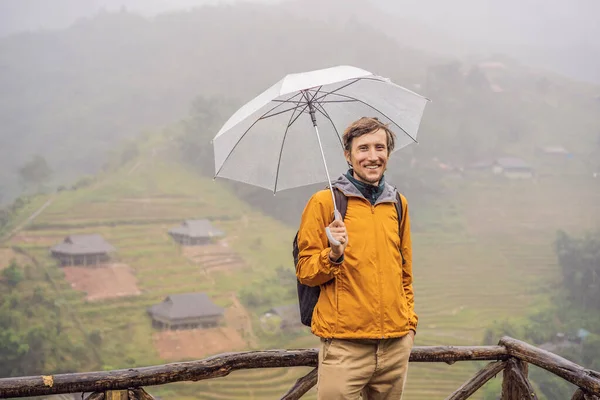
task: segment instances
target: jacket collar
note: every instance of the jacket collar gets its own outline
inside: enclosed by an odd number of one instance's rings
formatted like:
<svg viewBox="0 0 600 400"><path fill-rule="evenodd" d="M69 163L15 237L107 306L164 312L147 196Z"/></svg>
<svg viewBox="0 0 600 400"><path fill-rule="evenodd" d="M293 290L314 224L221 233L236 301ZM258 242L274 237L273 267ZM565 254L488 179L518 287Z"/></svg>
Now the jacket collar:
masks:
<svg viewBox="0 0 600 400"><path fill-rule="evenodd" d="M368 201L363 195L357 187L343 174L331 183L333 187L338 189L348 197L359 197L364 199ZM386 182L385 181L383 190L381 194L377 200L375 204L387 202L397 202L397 197L396 190L393 186Z"/></svg>

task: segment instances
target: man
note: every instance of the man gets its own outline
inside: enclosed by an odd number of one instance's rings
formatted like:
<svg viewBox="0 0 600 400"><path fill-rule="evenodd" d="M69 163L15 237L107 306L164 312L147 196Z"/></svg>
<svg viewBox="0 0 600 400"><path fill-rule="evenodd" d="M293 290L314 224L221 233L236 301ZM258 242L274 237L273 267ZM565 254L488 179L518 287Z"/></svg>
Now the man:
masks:
<svg viewBox="0 0 600 400"><path fill-rule="evenodd" d="M332 183L334 190L340 190L349 198L345 221L333 220L333 201L329 190L322 190L313 195L307 204L303 213L298 235L299 258L296 273L300 283L311 286L321 285L320 296L312 316L311 330L321 341L319 356L318 399L358 399L361 392L366 399L401 399L406 379L409 358L416 330L418 318L414 311L414 304L410 223L406 199L402 196L402 214L399 228L396 190L383 180L389 156L394 147L394 133L376 118L363 117L349 126L343 136L345 155L351 170ZM333 237L341 243L337 246L329 245L325 232L326 225L330 227Z"/></svg>

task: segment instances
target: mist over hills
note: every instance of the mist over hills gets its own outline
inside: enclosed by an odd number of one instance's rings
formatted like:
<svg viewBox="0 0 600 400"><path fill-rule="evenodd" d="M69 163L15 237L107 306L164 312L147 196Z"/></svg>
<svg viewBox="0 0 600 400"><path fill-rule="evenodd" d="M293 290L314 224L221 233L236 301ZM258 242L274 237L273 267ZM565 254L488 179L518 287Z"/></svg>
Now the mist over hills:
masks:
<svg viewBox="0 0 600 400"><path fill-rule="evenodd" d="M432 154L464 138L457 129L485 129L492 143L509 128L531 131L530 119L541 118L551 141L558 135L558 126L581 125L584 132L591 131L593 99L600 90L592 85L575 83L556 74L537 72L507 56L471 55L468 42L460 37L444 36L441 23L433 30L406 11L421 12L429 5L431 17L448 11L434 2L393 6L385 2L373 4L364 0L318 2L313 0L283 2L279 4L241 3L213 5L145 17L123 9L112 12L103 11L76 21L69 29L16 34L0 39L0 120L0 190L4 203L24 189L19 183L18 168L37 154L43 155L54 172L50 186L72 182L83 174L94 174L106 162L108 154L146 130L158 129L186 117L195 98L227 98L234 109L288 73L343 64L355 65L385 76L435 99L431 114L426 114L423 130L435 132L436 139L426 146ZM465 77L478 62L491 60L504 63L507 69L500 73L506 94L498 96L468 85ZM544 104L534 118L528 109L508 105L533 102ZM509 113L502 123L490 126L491 114ZM89 5L70 8L68 0L64 1L64 10L89 12ZM471 105L465 104L465 93L481 92ZM119 1L94 3L115 9ZM188 8L196 4L191 0L173 4ZM210 138L213 132L198 132L202 140ZM212 122L217 126L227 118L220 114L221 120ZM457 55L470 53L462 61ZM478 123L466 123L470 119L477 119Z"/></svg>
<svg viewBox="0 0 600 400"><path fill-rule="evenodd" d="M328 19L346 18L349 13L357 16L364 24L374 26L383 31L391 31L400 42L430 52L462 57L471 54L485 54L503 53L517 58L526 63L561 73L576 79L600 82L600 44L596 38L600 36L600 29L596 21L600 6L595 0L557 1L528 0L524 1L462 0L450 2L439 0L376 0L346 1L330 0L323 2L284 0L246 0L254 3L271 4L281 4L295 13L312 19L322 17L326 8ZM224 4L240 4L243 0L97 0L84 2L72 0L56 0L50 3L40 0L5 0L0 5L0 36L26 31L45 29L64 29L79 19L93 16L100 12L124 9L150 17L163 13L194 9L205 5ZM372 9L384 10L377 15L373 14Z"/></svg>
<svg viewBox="0 0 600 400"><path fill-rule="evenodd" d="M53 169L69 180L80 174L96 172L106 158L106 152L125 139L134 137L144 128L158 127L175 121L186 115L195 96L222 96L234 99L241 104L288 73L347 63L410 81L423 77L427 57L413 50L404 49L391 39L368 27L342 26L333 28L324 22L313 22L289 16L282 10L264 5L245 4L237 6L208 7L189 12L162 15L151 20L126 12L105 13L77 23L67 30L16 35L0 40L0 86L4 95L0 100L0 119L3 123L0 138L5 145L0 147L0 167L8 176L3 181L13 194L17 185L14 178L17 167L36 154L43 154Z"/></svg>

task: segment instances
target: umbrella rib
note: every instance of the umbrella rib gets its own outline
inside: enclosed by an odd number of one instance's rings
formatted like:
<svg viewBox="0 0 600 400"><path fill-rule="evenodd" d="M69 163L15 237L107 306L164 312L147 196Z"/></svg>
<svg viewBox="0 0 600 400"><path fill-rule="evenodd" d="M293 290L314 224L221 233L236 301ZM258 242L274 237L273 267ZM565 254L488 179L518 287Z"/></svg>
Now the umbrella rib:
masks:
<svg viewBox="0 0 600 400"><path fill-rule="evenodd" d="M281 103L276 106L272 108L268 111L264 113L261 117L255 120L246 130L241 136L235 144L221 165L219 169L215 174L215 178L216 178L226 163L237 147L237 146L245 136L253 127L255 125L261 120L263 119L263 117L276 108L282 105L284 103ZM298 93L290 98L291 99L301 94L299 93Z"/></svg>
<svg viewBox="0 0 600 400"><path fill-rule="evenodd" d="M293 121L289 122L288 127L294 124L297 119L305 112L308 107L308 103L306 103L304 107L300 113L295 117ZM299 108L298 106L297 108Z"/></svg>
<svg viewBox="0 0 600 400"><path fill-rule="evenodd" d="M290 101L293 97L287 100L281 100L275 99L270 101L277 103L290 103L295 104L304 103L304 100L296 101Z"/></svg>
<svg viewBox="0 0 600 400"><path fill-rule="evenodd" d="M357 100L338 100L324 101L320 101L316 100L321 104L336 103L343 103L354 102ZM271 100L274 102L286 103L297 104L306 104L306 100L301 101L297 101L279 100ZM323 98L326 96L322 96L319 98Z"/></svg>
<svg viewBox="0 0 600 400"><path fill-rule="evenodd" d="M312 94L310 90L314 90L314 88L312 88L304 90L301 91L303 95L303 96L306 100L306 102L314 102L315 98L321 90L323 86L322 85L318 87L314 93L314 95L309 100L308 96L309 98L308 94Z"/></svg>
<svg viewBox="0 0 600 400"><path fill-rule="evenodd" d="M306 93L308 91L302 91L300 92L302 95L304 99L305 97L305 101L302 103L304 106L302 110L296 117L293 121L289 122L289 125L287 126L291 126L299 117L299 116L303 114L310 105L310 102L314 99L314 95L313 98L309 99Z"/></svg>
<svg viewBox="0 0 600 400"><path fill-rule="evenodd" d="M274 102L282 103L301 104L305 104L306 102L305 100L299 101L278 100L277 100L271 100ZM339 103L348 102L352 102L355 100L332 100L330 101L318 101L321 103ZM326 96L323 96L319 98L323 98Z"/></svg>
<svg viewBox="0 0 600 400"><path fill-rule="evenodd" d="M338 131L335 125L329 115L325 109L321 104L322 103L315 103L316 105L316 110L320 112L331 124L335 132L341 147L342 147L342 151L344 151L344 147Z"/></svg>
<svg viewBox="0 0 600 400"><path fill-rule="evenodd" d="M284 104L285 104L285 102L281 102L283 103L278 104L272 108L268 111L263 114L259 119L262 119L263 117L271 112ZM293 99L299 95L299 93L296 94L288 99L286 100L288 101ZM288 109L287 111L289 111Z"/></svg>
<svg viewBox="0 0 600 400"><path fill-rule="evenodd" d="M368 76L364 77L354 78L354 81L350 82L349 83L338 88L330 92L324 92L322 93L326 93L315 100L319 101L324 98L331 94L335 94L339 91L351 85L363 80L381 82L386 82L388 81L375 77L371 77ZM411 91L405 88L401 88L403 89L409 92ZM426 98L424 98L428 101L432 101L430 99Z"/></svg>
<svg viewBox="0 0 600 400"><path fill-rule="evenodd" d="M283 114L290 111L294 111L298 108L302 106L302 104L306 104L304 103L297 103L299 104L294 107L280 111L276 113L268 115L265 114L259 118L257 119L259 120L263 120L276 116Z"/></svg>
<svg viewBox="0 0 600 400"><path fill-rule="evenodd" d="M261 119L265 119L293 110L302 104L305 104L309 101L316 102L320 102L320 100L331 94L336 94L336 92L345 88L357 82L363 78L356 78L355 80L344 85L330 92L324 92L326 94L317 98L316 97L322 89L322 85L315 91L313 97L309 100L307 97L309 96L303 96L306 100L296 101L290 101L299 95L305 92L310 93L315 88L300 91L289 99L285 100L272 100L270 101L280 103L279 105L288 103L297 104L297 106L274 114L268 115L273 110L279 106L274 108L259 118ZM339 102L345 102L343 101L336 101ZM327 102L333 102L332 100ZM320 103L326 103L325 101Z"/></svg>
<svg viewBox="0 0 600 400"><path fill-rule="evenodd" d="M317 102L320 104L324 104L341 103L349 103L356 102L356 100L352 100L348 99L350 100L335 100L325 101L321 101Z"/></svg>
<svg viewBox="0 0 600 400"><path fill-rule="evenodd" d="M418 143L418 141L408 133L408 132L392 119L386 115L386 114L379 110L375 107L359 99L350 96L337 93L329 92L323 92L328 95L330 94L335 96L339 96L344 98L353 100L369 107L376 111L382 115L393 123L400 129L409 137L416 143Z"/></svg>
<svg viewBox="0 0 600 400"><path fill-rule="evenodd" d="M299 107L296 107L292 113L288 122L283 138L280 150L278 161L274 187L273 192L275 194L277 189L278 179L281 162L282 154L285 142L289 129L293 123L292 120L296 111ZM303 110L297 115L300 116L305 111ZM307 104L306 107L308 106Z"/></svg>
<svg viewBox="0 0 600 400"><path fill-rule="evenodd" d="M294 110L302 105L307 104L306 100L299 101L277 100L272 100L273 102L277 102L283 104L288 103L292 104L296 104L296 106L278 112L273 114L261 116L259 119L265 119L282 114L286 112ZM345 103L356 102L356 100L333 100L331 101L320 101L319 104L340 103ZM322 96L319 98L323 98L326 96ZM272 108L269 112L274 110ZM317 104L317 102L314 103Z"/></svg>
<svg viewBox="0 0 600 400"><path fill-rule="evenodd" d="M305 92L309 92L307 91L302 91L303 95L303 96L306 100L304 104L306 104L305 105L301 112L297 115L295 119L288 124L291 125L306 111L304 110L309 107L309 103L313 101L314 98L321 88L322 87L320 87L315 94L311 99L308 99L308 97Z"/></svg>
<svg viewBox="0 0 600 400"><path fill-rule="evenodd" d="M304 107L298 114L294 119L295 112L300 106L295 107L289 120L285 131L280 150L279 158L278 159L276 175L273 193L275 194L276 192L280 167L281 163L281 159L284 146L288 131L291 126L305 111L308 106L310 105L306 102ZM313 97L310 101L312 101L318 92L319 92L320 88L319 88ZM304 93L303 96L307 97Z"/></svg>
<svg viewBox="0 0 600 400"><path fill-rule="evenodd" d="M257 119L260 120L279 115L289 111L293 110L298 107L298 106L281 111L274 114L268 115L270 113L279 107L287 103L297 104L301 102L297 102L289 101L297 97L302 93L298 93L286 100L271 100L271 102L275 102L279 104L263 114L262 116Z"/></svg>
<svg viewBox="0 0 600 400"><path fill-rule="evenodd" d="M334 94L339 91L358 82L362 78L356 78L355 80L344 85L330 92L326 92L324 91L321 93L326 93L322 96L321 96L314 101L318 102L324 98L328 95L330 94ZM318 92L317 90L317 94L322 88L322 86L320 86Z"/></svg>

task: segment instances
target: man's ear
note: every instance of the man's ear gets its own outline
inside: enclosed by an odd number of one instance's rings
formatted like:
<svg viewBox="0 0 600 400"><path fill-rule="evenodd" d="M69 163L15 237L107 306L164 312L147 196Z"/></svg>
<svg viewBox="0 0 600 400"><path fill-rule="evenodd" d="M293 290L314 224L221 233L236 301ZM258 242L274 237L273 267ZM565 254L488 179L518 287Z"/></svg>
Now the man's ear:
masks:
<svg viewBox="0 0 600 400"><path fill-rule="evenodd" d="M350 152L346 150L344 151L344 155L348 164L351 165Z"/></svg>

